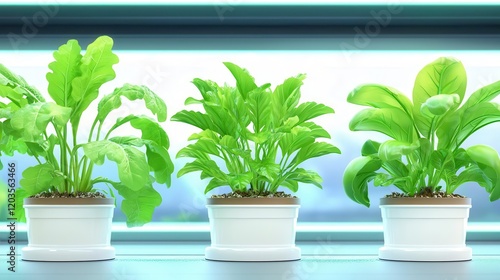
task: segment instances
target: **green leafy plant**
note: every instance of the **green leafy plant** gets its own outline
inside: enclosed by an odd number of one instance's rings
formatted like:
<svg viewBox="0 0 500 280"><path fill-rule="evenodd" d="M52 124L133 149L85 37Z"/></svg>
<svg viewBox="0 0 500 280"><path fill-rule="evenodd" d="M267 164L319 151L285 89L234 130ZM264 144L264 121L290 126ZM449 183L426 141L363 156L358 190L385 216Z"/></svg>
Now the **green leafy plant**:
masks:
<svg viewBox="0 0 500 280"><path fill-rule="evenodd" d="M350 103L371 107L358 112L351 121L349 126L352 131L378 131L392 138L382 143L370 140L366 141L361 150L362 156L351 161L346 168L343 178L343 183L346 194L354 201L366 206L370 205L368 194L368 182L373 181L375 186L384 186L395 185L405 196L412 196L426 192L434 193L442 191L449 195L466 182L476 182L490 193L490 201L500 198L500 160L498 154L493 148L483 145L476 145L466 148L461 147L465 140L476 131L489 124L500 121L500 105L491 101L500 93L500 80L474 92L468 99L464 101L467 79L463 64L454 58L439 58L422 69L417 76L413 90L413 102L397 90L387 86L372 84L362 85L350 93L347 99Z"/></svg>
<svg viewBox="0 0 500 280"><path fill-rule="evenodd" d="M100 86L115 78L114 64L118 63L118 57L112 52L113 40L106 36L101 36L88 46L83 56L77 40L70 40L53 53L55 60L49 64L50 72L46 75L51 102L47 101L36 89L28 85L24 79L0 65L0 137L0 152L13 157L15 151L34 157L38 164L24 170L20 182L21 188L16 190L16 214L20 220L24 220L23 199L41 193L62 193L75 196L84 193L96 193L96 184L103 183L107 184L111 195L114 196L111 186L124 198L121 208L127 218L127 226L139 226L151 220L154 209L162 202L161 196L153 187L154 182L169 186L173 169L173 165L168 153L169 141L166 133L159 123L166 120L166 106L163 100L146 87L127 84L115 89L113 93L103 96L98 103L96 114L89 106L98 98ZM131 114L117 119L115 123L107 130L105 125L108 115L122 105L122 96L130 100L143 100L147 109L156 116L156 120L144 115ZM103 165L105 158L116 163L119 183L103 177L93 178L92 173L96 165ZM128 125L141 132L141 137L119 135L119 129ZM80 124L82 119L91 120L93 116L93 121L90 131L82 131Z"/></svg>
<svg viewBox="0 0 500 280"><path fill-rule="evenodd" d="M236 87L217 85L214 81L195 79L193 82L201 94L202 99L188 98L185 103L201 105L205 112L183 110L173 115L172 120L187 123L202 130L190 136L189 140L195 141L179 151L176 157L186 157L196 159L186 164L178 173L178 177L191 172L201 171L201 179L212 178L205 189L205 193L222 186L229 186L233 192L261 194L275 193L281 185L295 193L298 189L298 183L312 184L321 188L322 178L316 172L299 168L300 164L309 159L333 153L340 153L339 149L328 143L315 141L319 138L330 138L329 133L311 121L315 117L335 112L330 107L313 102L306 102L299 105L300 88L306 75L300 75L286 79L283 84L277 86L273 91L270 84L256 85L252 76L245 70L234 64L224 63L236 80Z"/></svg>

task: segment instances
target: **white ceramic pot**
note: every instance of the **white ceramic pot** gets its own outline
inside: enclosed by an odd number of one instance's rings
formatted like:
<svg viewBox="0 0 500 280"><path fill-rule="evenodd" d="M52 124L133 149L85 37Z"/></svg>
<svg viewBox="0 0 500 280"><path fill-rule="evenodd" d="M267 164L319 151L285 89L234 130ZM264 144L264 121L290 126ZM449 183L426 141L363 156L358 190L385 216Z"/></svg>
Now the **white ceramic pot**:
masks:
<svg viewBox="0 0 500 280"><path fill-rule="evenodd" d="M379 258L386 260L409 261L461 261L472 260L472 250L465 245L467 223L471 202L471 198L382 198L380 204L384 229L384 246L379 251Z"/></svg>
<svg viewBox="0 0 500 280"><path fill-rule="evenodd" d="M28 232L28 246L22 249L22 259L33 261L86 261L115 259L115 250L110 245L112 220L114 208L114 200L101 198L29 198L24 200Z"/></svg>
<svg viewBox="0 0 500 280"><path fill-rule="evenodd" d="M301 249L295 246L296 224L300 205L298 198L208 198L207 205L211 231L211 246L205 249L205 258L209 260L228 261L287 261L301 259Z"/></svg>

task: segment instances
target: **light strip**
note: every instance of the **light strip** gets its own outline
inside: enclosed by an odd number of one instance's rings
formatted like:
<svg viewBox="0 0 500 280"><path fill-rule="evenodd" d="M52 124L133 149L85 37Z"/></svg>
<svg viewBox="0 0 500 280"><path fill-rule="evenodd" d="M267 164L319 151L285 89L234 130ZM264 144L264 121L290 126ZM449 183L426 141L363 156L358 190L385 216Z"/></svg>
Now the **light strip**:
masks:
<svg viewBox="0 0 500 280"><path fill-rule="evenodd" d="M153 222L141 227L131 228L127 228L125 223L113 223L112 228L112 232L207 232L211 229L208 223L159 223ZM381 223L298 223L297 228L297 232L307 232L311 233L320 232L383 232L383 227ZM500 233L500 223L481 223L468 223L467 230L469 232L474 232L491 233L496 232ZM27 228L26 224L18 224L16 231L19 232L26 232ZM8 228L6 227L0 227L0 233L8 233Z"/></svg>
<svg viewBox="0 0 500 280"><path fill-rule="evenodd" d="M161 0L146 0L142 1L130 0L77 0L73 1L67 0L41 0L37 1L29 0L9 0L0 2L0 6L19 5L37 5L41 6L46 5L122 5L166 5L206 5L223 6L221 5L236 6L263 5L302 5L306 6L323 5L396 5L400 4L405 5L490 5L500 5L499 1L495 0L480 0L476 1L466 0L442 0L438 1L428 0L405 0L393 1L345 0L315 0L311 1L297 0L276 0L272 1L260 0L173 0L169 1Z"/></svg>

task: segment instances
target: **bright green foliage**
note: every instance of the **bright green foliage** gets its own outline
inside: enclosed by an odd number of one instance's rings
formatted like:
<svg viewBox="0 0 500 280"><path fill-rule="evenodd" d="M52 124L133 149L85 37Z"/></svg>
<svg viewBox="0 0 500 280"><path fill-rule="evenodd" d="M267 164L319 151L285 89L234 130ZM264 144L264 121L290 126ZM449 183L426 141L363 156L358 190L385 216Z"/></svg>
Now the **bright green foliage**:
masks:
<svg viewBox="0 0 500 280"><path fill-rule="evenodd" d="M381 85L364 85L357 88L349 94L347 101L354 104L373 107L358 112L350 122L350 129L354 131L378 131L393 139L380 143L368 139L362 149L362 156L351 161L346 168L343 179L343 183L346 194L354 201L367 206L371 205L368 196L368 183L373 180L375 186L385 186L394 185L404 193L411 196L429 187L434 191L444 189L447 194L453 193L464 182L476 182L488 192L492 201L500 198L500 160L497 151L481 144L464 149L459 147L473 133L482 127L491 123L500 121L500 105L490 101L500 93L500 81L484 87L473 93L468 100L464 102L464 97L467 79L465 70L461 62L452 58L439 58L422 69L417 76L413 90L413 103L404 95L395 89Z"/></svg>
<svg viewBox="0 0 500 280"><path fill-rule="evenodd" d="M300 164L309 159L333 153L340 153L339 149L328 143L315 141L319 138L330 138L329 134L321 127L309 121L316 117L335 112L330 107L312 102L299 104L301 84L305 76L301 75L287 79L284 83L271 90L270 84L256 85L252 76L245 70L232 63L224 63L236 80L236 87L220 86L214 82L196 79L193 82L202 95L200 101L191 97L186 100L186 105L195 104L203 106L204 112L182 110L173 116L171 120L187 123L202 130L188 138L195 141L179 151L177 157L195 158L193 162L187 163L178 173L178 177L187 173L201 171L201 179L212 178L205 189L206 193L217 187L228 186L234 191L246 192L251 189L256 193L275 193L280 186L288 188L295 193L298 189L298 182L314 185L321 188L322 179L316 172L299 168Z"/></svg>
<svg viewBox="0 0 500 280"><path fill-rule="evenodd" d="M127 217L127 225L138 226L150 221L154 210L161 202L161 196L153 187L154 182L170 186L173 165L168 153L169 141L166 133L158 123L166 120L167 109L163 100L146 87L127 84L102 97L97 106L97 114L93 117L86 109L98 98L100 86L116 77L112 66L118 62L118 58L112 51L113 41L110 37L104 36L98 38L86 48L85 54L81 55L82 49L76 40L70 40L53 53L55 60L49 64L50 71L46 76L48 83L48 93L53 102L46 102L37 90L31 87L20 77L14 74L0 64L0 152L12 156L15 151L28 154L36 158L39 164L26 169L20 182L21 186L16 192L16 213L20 220L24 220L23 199L44 191L64 193L90 192L95 191L95 184L103 183L113 186L124 199L121 208ZM130 115L118 118L110 129L104 129L104 123L109 114L122 105L122 96L130 100L143 100L146 107L157 120L141 115ZM95 165L102 165L106 159L116 163L119 183L101 177L92 179L92 172ZM114 135L115 129L127 125L141 132L141 137ZM90 132L86 135L79 134L79 125L82 117L90 120L94 119ZM86 141L81 142L82 136Z"/></svg>

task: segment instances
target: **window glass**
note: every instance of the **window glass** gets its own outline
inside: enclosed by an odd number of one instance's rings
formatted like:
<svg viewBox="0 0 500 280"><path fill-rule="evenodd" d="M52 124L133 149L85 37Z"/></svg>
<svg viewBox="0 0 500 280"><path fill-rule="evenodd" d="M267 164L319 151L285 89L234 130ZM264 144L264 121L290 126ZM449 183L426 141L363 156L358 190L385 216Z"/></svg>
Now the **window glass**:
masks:
<svg viewBox="0 0 500 280"><path fill-rule="evenodd" d="M299 222L380 222L380 212L378 208L378 198L395 190L395 188L369 188L372 207L368 209L349 200L345 194L342 185L342 175L345 167L350 160L360 155L360 148L366 139L382 140L386 139L383 135L365 132L351 132L348 128L349 119L363 107L346 103L348 93L362 83L377 83L391 86L410 96L416 75L423 66L441 56L452 56L462 61L466 67L468 79L467 94L471 94L474 90L500 79L500 51L361 51L353 53L340 51L145 51L129 51L117 50L121 62L115 66L117 78L103 86L100 94L106 94L125 83L146 84L167 102L169 117L184 108L184 100L190 96L196 97L199 93L191 81L195 78L210 79L219 83L234 85L233 78L221 62L229 61L246 68L255 77L257 84L271 83L274 87L289 77L302 73L307 74L302 91L302 101L317 101L331 106L337 113L320 117L318 121L332 136L331 142L342 150L342 155L329 155L304 164L305 168L316 170L324 178L323 191L311 185L301 185L297 195L302 201ZM163 203L155 212L154 221L207 221L203 191L207 180L199 180L199 174L193 173L178 179L174 174L171 188L157 187L163 197ZM52 61L52 53L48 51L0 51L0 62L21 76L45 94L47 86L45 78L48 63ZM470 222L500 221L500 201L490 203L486 192L476 184L464 184L457 192L473 198ZM177 151L187 143L187 138L197 130L187 125L168 121L164 124L171 140L170 155L175 158ZM484 142L500 151L500 124L494 124L481 130L466 142L465 146ZM15 161L18 165L18 181L23 169L34 163L30 158L16 155L13 159L2 157L2 162ZM94 176L105 175L117 180L115 165L106 162L104 166L95 167ZM129 101L113 114L141 113L142 106ZM174 159L177 172L188 159ZM117 210L114 221L124 221L123 215ZM82 130L90 129L91 123L83 119ZM4 168L0 173L5 183L7 172ZM217 192L228 192L227 188Z"/></svg>

